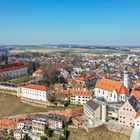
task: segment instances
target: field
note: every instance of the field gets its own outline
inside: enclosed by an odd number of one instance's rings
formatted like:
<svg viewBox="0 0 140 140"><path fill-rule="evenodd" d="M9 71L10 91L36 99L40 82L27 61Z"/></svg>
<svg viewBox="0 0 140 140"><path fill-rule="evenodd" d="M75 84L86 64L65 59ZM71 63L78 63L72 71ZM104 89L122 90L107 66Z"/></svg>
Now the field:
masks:
<svg viewBox="0 0 140 140"><path fill-rule="evenodd" d="M105 48L95 48L91 49L87 48L63 48L59 47L53 48L49 47L51 48L44 48L38 47L40 48L27 48L25 49L21 48L17 48L13 50L9 51L12 53L28 53L26 52L30 53L29 52L31 53L35 52L42 53L55 53L57 52L62 53L60 52L67 53L89 53L97 55L110 54L114 53L115 54L121 53L123 54L130 53L127 51L125 51L117 49L109 48L111 49Z"/></svg>
<svg viewBox="0 0 140 140"><path fill-rule="evenodd" d="M119 133L108 131L106 127L105 126L101 126L101 127L96 128L90 132L89 133L87 132L83 129L78 129L80 130L76 129L68 129L70 130L69 139L67 140L127 140L131 139L127 136Z"/></svg>
<svg viewBox="0 0 140 140"><path fill-rule="evenodd" d="M28 113L37 112L44 112L49 111L45 108L43 108L35 107L21 103L20 102L19 98L16 97L11 95L0 93L0 118L3 117L11 115L15 115Z"/></svg>
<svg viewBox="0 0 140 140"><path fill-rule="evenodd" d="M89 132L87 132L83 129L68 129L69 131L69 135L68 140L127 140L131 139L127 136L119 133L108 131L106 127L104 126L100 126L102 127L99 127ZM56 135L48 139L51 140L60 140L59 138L61 137L58 135Z"/></svg>

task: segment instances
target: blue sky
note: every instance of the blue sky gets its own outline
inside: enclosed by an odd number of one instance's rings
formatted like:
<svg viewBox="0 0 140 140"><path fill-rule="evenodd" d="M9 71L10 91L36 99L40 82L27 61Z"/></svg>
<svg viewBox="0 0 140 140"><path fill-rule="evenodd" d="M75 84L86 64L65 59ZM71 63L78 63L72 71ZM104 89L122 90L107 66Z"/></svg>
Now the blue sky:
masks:
<svg viewBox="0 0 140 140"><path fill-rule="evenodd" d="M0 44L38 44L61 43L82 44L105 45L140 45L140 0L0 0Z"/></svg>

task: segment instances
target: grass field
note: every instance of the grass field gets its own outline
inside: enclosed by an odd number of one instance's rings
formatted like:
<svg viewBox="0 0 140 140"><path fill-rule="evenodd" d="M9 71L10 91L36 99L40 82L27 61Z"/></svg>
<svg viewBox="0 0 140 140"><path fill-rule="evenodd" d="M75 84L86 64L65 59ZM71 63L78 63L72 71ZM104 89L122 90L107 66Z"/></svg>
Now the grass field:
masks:
<svg viewBox="0 0 140 140"><path fill-rule="evenodd" d="M100 126L102 127L99 127L95 129L90 132L87 132L83 129L68 129L69 131L69 135L68 140L127 140L131 139L127 136L119 133L108 131L106 127L104 126ZM50 138L48 139L51 140L59 140L60 136L58 135L56 135Z"/></svg>
<svg viewBox="0 0 140 140"><path fill-rule="evenodd" d="M96 128L90 132L89 133L87 132L83 129L78 129L80 130L76 129L68 129L70 130L69 139L67 140L127 140L131 139L127 136L119 133L108 131L106 127L105 126L101 126L101 127Z"/></svg>
<svg viewBox="0 0 140 140"><path fill-rule="evenodd" d="M28 113L37 112L44 112L49 111L45 108L43 108L35 107L21 103L20 102L19 98L16 97L11 95L0 93L0 118L3 117L11 115L15 115Z"/></svg>

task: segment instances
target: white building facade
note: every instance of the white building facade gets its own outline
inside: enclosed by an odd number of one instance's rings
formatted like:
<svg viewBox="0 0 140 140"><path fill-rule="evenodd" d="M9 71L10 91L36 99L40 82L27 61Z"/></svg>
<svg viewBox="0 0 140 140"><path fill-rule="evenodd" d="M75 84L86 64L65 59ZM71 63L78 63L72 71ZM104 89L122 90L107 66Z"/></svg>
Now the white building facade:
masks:
<svg viewBox="0 0 140 140"><path fill-rule="evenodd" d="M125 102L128 98L128 91L126 87L124 86L123 82L115 81L108 79L101 79L97 81L96 86L94 90L94 93L96 94L94 94L96 98L103 98L108 102L121 102L121 101Z"/></svg>
<svg viewBox="0 0 140 140"><path fill-rule="evenodd" d="M48 86L44 86L38 85L31 84L27 85L23 87L22 88L22 96L21 94L22 98L26 98L34 100L45 101L43 102L47 101L47 99L48 95L52 93L52 92L51 88L47 87Z"/></svg>
<svg viewBox="0 0 140 140"><path fill-rule="evenodd" d="M92 91L88 90L85 88L74 88L72 89L68 89L64 91L64 94L69 96L70 102L73 104L81 104L82 105L91 99L92 99L93 94Z"/></svg>
<svg viewBox="0 0 140 140"><path fill-rule="evenodd" d="M140 128L140 113L139 111L134 121L134 127L136 128Z"/></svg>
<svg viewBox="0 0 140 140"><path fill-rule="evenodd" d="M89 95L80 95L72 94L74 95L70 95L70 102L74 104L81 104L82 105L91 99L92 99L92 94L91 96Z"/></svg>
<svg viewBox="0 0 140 140"><path fill-rule="evenodd" d="M26 75L27 73L27 67L23 64L19 64L15 63L15 64L1 65L0 66L0 77L2 78L6 78L11 79L21 77Z"/></svg>

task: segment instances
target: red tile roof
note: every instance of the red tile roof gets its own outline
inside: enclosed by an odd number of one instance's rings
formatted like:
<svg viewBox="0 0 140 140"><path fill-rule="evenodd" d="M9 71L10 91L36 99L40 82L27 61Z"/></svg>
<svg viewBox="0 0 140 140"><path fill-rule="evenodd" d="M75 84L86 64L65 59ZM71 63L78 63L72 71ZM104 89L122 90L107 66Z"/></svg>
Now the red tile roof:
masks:
<svg viewBox="0 0 140 140"><path fill-rule="evenodd" d="M16 123L16 121L9 119L4 119L0 121L0 125L15 125Z"/></svg>
<svg viewBox="0 0 140 140"><path fill-rule="evenodd" d="M35 71L34 74L43 74L43 71L40 69L39 69Z"/></svg>
<svg viewBox="0 0 140 140"><path fill-rule="evenodd" d="M138 79L135 81L137 82L132 85L134 89L139 89L140 91L140 79Z"/></svg>
<svg viewBox="0 0 140 140"><path fill-rule="evenodd" d="M87 96L92 96L92 91L89 90L85 88L74 88L72 89L63 90L65 91L62 93L70 95L74 95Z"/></svg>
<svg viewBox="0 0 140 140"><path fill-rule="evenodd" d="M140 117L140 111L139 111L136 116L135 118L136 118Z"/></svg>
<svg viewBox="0 0 140 140"><path fill-rule="evenodd" d="M131 96L133 95L138 99L136 100L140 101L140 91L133 90L132 92L131 90Z"/></svg>
<svg viewBox="0 0 140 140"><path fill-rule="evenodd" d="M38 85L33 84L29 84L25 86L24 87L24 88L35 89L36 90L47 91L51 90L51 88L46 86Z"/></svg>
<svg viewBox="0 0 140 140"><path fill-rule="evenodd" d="M22 63L14 63L14 64L0 65L0 72L8 71L17 69L26 68L28 67L26 66Z"/></svg>
<svg viewBox="0 0 140 140"><path fill-rule="evenodd" d="M98 80L96 84L96 88L103 89L104 90L111 91L115 90L118 94L128 94L128 89L124 86L123 82L111 80L112 79L107 79L103 78L103 79Z"/></svg>

